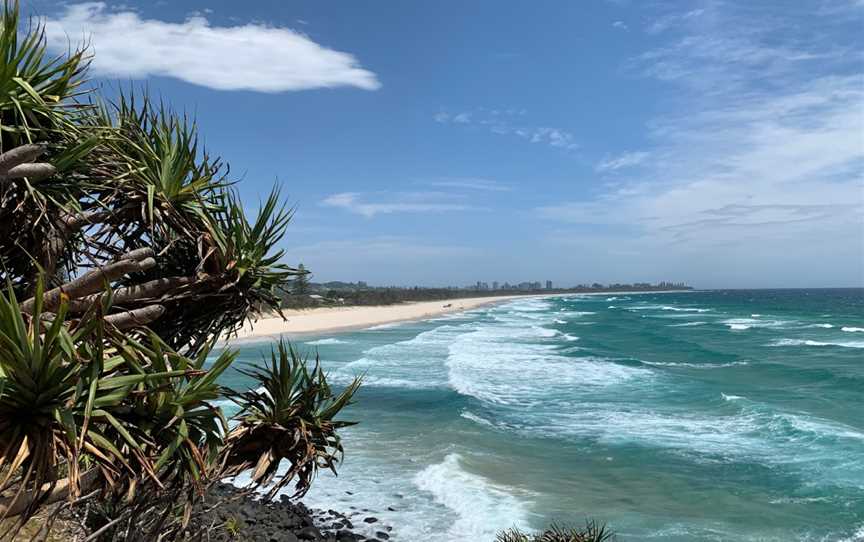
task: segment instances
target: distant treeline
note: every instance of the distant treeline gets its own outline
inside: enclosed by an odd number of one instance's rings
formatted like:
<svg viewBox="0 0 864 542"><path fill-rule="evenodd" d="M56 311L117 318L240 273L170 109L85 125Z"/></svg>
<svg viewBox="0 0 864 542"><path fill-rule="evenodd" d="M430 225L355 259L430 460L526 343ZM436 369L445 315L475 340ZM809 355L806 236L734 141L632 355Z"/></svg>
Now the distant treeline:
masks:
<svg viewBox="0 0 864 542"><path fill-rule="evenodd" d="M361 283L330 282L321 284L311 283L304 285L302 291L286 294L283 299L285 308L303 308L324 305L348 305L357 306L388 305L408 302L445 300L458 298L514 295L584 293L600 292L689 290L693 288L683 283L673 283L663 282L656 284L645 283L604 285L598 283L568 288L500 288L496 289L472 288L386 287L374 287Z"/></svg>

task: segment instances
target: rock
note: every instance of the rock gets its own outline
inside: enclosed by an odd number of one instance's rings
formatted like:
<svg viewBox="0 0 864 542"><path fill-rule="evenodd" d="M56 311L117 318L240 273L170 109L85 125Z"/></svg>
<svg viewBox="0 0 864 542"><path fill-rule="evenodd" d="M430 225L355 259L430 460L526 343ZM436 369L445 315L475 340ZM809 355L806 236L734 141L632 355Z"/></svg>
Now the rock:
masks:
<svg viewBox="0 0 864 542"><path fill-rule="evenodd" d="M337 542L356 542L360 539L358 536L348 531L341 530L337 532L336 537Z"/></svg>
<svg viewBox="0 0 864 542"><path fill-rule="evenodd" d="M322 538L321 532L317 528L309 526L311 527L305 527L301 529L295 533L297 538L301 540L318 540Z"/></svg>
<svg viewBox="0 0 864 542"><path fill-rule="evenodd" d="M332 509L321 510L309 508L284 496L268 504L253 498L238 501L239 490L232 485L220 484L215 486L206 494L193 517L191 528L193 533L196 527L216 526L208 538L213 542L235 542L239 540L251 542L345 542L382 541L389 540L392 527L380 523L378 517L361 515L354 506L350 507L352 511L348 514ZM369 525L376 524L375 538L353 532L354 526L349 515ZM240 527L234 536L223 527L230 521L235 523ZM366 513L375 512L364 507ZM214 510L209 507L219 504ZM394 511L391 506L388 510Z"/></svg>

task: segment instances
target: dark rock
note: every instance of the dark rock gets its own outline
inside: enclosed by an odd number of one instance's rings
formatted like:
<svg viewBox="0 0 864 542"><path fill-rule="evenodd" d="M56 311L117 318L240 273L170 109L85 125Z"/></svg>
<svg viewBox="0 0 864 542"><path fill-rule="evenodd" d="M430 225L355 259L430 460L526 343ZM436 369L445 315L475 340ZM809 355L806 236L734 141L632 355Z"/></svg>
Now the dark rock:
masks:
<svg viewBox="0 0 864 542"><path fill-rule="evenodd" d="M351 512L347 514L331 509L323 510L311 509L284 496L270 503L264 502L251 497L239 500L234 497L243 496L236 487L226 484L217 484L204 497L196 512L191 525L192 533L197 528L215 527L208 537L211 542L235 542L239 540L251 542L353 542L389 540L392 527L380 524L378 518L369 515L362 520L367 524L376 524L378 530L374 539L353 531L354 525L349 518L359 515L355 506L350 506ZM235 533L230 533L225 526L229 521L235 523L238 529ZM367 507L364 512L371 512Z"/></svg>
<svg viewBox="0 0 864 542"><path fill-rule="evenodd" d="M318 540L322 538L322 534L317 528L313 527L304 527L295 533L298 539L305 540Z"/></svg>
<svg viewBox="0 0 864 542"><path fill-rule="evenodd" d="M360 539L358 536L348 531L341 530L337 532L336 537L337 542L356 542Z"/></svg>

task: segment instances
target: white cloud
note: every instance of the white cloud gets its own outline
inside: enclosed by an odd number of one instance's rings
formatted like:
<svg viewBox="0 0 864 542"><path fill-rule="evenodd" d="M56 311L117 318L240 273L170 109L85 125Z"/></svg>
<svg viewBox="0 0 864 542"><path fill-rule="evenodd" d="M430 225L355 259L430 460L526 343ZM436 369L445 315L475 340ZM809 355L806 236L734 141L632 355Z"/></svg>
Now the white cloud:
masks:
<svg viewBox="0 0 864 542"><path fill-rule="evenodd" d="M705 12L705 8L700 8L681 13L668 14L657 18L648 26L647 31L653 34L660 33L702 16Z"/></svg>
<svg viewBox="0 0 864 542"><path fill-rule="evenodd" d="M452 117L452 122L462 124L466 124L471 122L471 117L470 113L461 113Z"/></svg>
<svg viewBox="0 0 864 542"><path fill-rule="evenodd" d="M49 48L56 51L66 51L70 41L90 41L95 53L92 68L96 75L108 77L143 78L150 76L173 77L190 83L221 90L249 90L272 93L286 91L349 86L369 90L378 89L381 85L374 73L361 67L354 56L319 45L307 36L292 29L256 24L227 27L212 26L204 16L195 15L180 23L141 18L139 14L131 10L111 11L103 1L68 5L60 15L45 20Z"/></svg>
<svg viewBox="0 0 864 542"><path fill-rule="evenodd" d="M320 205L331 207L341 208L353 213L369 218L381 214L404 213L438 213L442 212L476 210L478 208L453 200L453 196L449 194L418 192L399 193L387 196L384 200L371 201L367 195L351 192L332 194L323 200Z"/></svg>
<svg viewBox="0 0 864 542"><path fill-rule="evenodd" d="M574 240L585 227L610 234L605 243L643 255L661 254L667 262L681 261L683 266L723 284L765 284L797 274L798 285L861 284L864 277L864 80L854 52L844 55L842 46L827 52L820 36L789 38L789 21L764 20L747 11L748 19L724 11L711 12L712 26L703 25L703 14L678 18L686 33L666 45L640 56L644 75L668 82L676 110L654 118L646 135L653 148L650 157L635 152L608 158L595 167L601 173L639 164L639 176L607 185L586 199L554 203L537 209L538 216L575 225Z"/></svg>
<svg viewBox="0 0 864 542"><path fill-rule="evenodd" d="M712 230L712 236L734 240L739 233L726 227L772 225L808 220L810 230L852 225L862 210L862 166L864 162L864 121L859 112L864 100L864 78L859 76L822 78L782 95L754 95L747 99L740 95L731 107L711 108L681 116L672 116L656 121L652 135L666 158L651 163L639 180L611 186L591 200L552 205L539 209L541 216L572 222L618 224L637 223L642 230L667 240L697 238ZM789 236L793 229L778 228L775 232L777 236ZM608 167L622 163L620 159L602 164ZM850 231L861 233L860 225Z"/></svg>
<svg viewBox="0 0 864 542"><path fill-rule="evenodd" d="M515 136L532 143L538 143L568 150L575 149L579 147L573 134L560 128L539 126L527 126L519 120L526 115L525 109L517 109L513 108L501 110L480 108L476 111L469 111L454 113L440 111L433 116L435 121L442 124L450 124L473 125L484 127L494 134Z"/></svg>
<svg viewBox="0 0 864 542"><path fill-rule="evenodd" d="M606 158L595 167L596 170L601 172L606 171L613 171L625 168L633 167L641 164L651 155L647 152L639 151L628 152L615 156Z"/></svg>
<svg viewBox="0 0 864 542"><path fill-rule="evenodd" d="M612 23L612 27L620 30L624 30L625 31L629 29L628 25L622 21L619 20Z"/></svg>

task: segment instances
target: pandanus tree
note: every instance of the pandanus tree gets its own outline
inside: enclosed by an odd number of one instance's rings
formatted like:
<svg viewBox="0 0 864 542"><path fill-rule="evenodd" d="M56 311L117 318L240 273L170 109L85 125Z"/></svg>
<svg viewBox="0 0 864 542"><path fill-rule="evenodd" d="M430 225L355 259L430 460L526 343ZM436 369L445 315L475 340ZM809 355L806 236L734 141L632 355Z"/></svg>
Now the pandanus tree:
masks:
<svg viewBox="0 0 864 542"><path fill-rule="evenodd" d="M264 310L278 310L281 295L304 270L281 263L285 256L277 247L293 215L275 188L259 205L257 218L249 218L229 178L227 167L198 144L195 121L144 95L126 94L107 102L85 88L89 56L84 49L49 58L43 28L37 23L22 29L17 3L5 2L0 25L0 405L0 540L13 537L32 516L99 503L88 520L92 538L169 539L186 536L196 503L213 482L249 471L250 489L269 488L268 496L294 482L296 495L304 494L319 468L334 469L343 451L337 430L348 424L335 419L357 390L357 380L339 393L332 391L317 361L310 363L289 346L280 344L262 369L246 370L254 391L235 392L221 388L217 379L235 362L235 352L214 350L215 342ZM218 405L231 398L239 412L229 421ZM44 533L52 525L43 518Z"/></svg>

